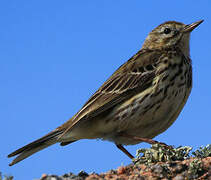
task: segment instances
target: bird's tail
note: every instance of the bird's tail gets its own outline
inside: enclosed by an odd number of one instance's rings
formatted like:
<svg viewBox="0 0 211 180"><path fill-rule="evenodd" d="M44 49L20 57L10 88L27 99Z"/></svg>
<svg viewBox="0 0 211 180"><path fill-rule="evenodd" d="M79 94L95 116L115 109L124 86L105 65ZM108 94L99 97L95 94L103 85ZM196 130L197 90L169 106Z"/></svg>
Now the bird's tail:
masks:
<svg viewBox="0 0 211 180"><path fill-rule="evenodd" d="M45 148L58 142L58 138L62 133L62 131L56 130L55 130L37 140L32 142L17 150L8 155L8 157L12 157L18 155L9 165L11 166L19 162L35 153Z"/></svg>

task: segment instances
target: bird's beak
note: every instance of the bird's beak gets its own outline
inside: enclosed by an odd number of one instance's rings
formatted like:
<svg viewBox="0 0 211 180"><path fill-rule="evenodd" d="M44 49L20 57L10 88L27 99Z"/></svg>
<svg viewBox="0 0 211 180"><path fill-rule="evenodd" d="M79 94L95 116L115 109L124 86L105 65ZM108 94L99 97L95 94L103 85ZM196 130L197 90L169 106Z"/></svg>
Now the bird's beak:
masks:
<svg viewBox="0 0 211 180"><path fill-rule="evenodd" d="M191 24L187 25L184 27L183 32L187 33L185 32L191 32L193 30L203 22L205 20L201 20L196 22L195 22Z"/></svg>

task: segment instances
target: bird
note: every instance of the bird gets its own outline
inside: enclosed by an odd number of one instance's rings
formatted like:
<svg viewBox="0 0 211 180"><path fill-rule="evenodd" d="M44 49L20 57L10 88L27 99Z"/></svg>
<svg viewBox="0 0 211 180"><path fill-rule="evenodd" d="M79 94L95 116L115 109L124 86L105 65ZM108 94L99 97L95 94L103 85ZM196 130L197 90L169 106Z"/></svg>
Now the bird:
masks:
<svg viewBox="0 0 211 180"><path fill-rule="evenodd" d="M131 159L135 157L127 151L124 145L132 145L144 142L151 144L160 143L165 145L167 144L153 140L154 137L162 133L169 128L178 117L186 102L190 94L192 87L192 66L189 47L190 35L192 31L204 21L201 20L187 25L176 21L168 21L161 24L152 30L146 38L140 50L133 56L116 70L105 82L88 100L76 114L66 122L41 138L30 143L16 150L8 155L9 158L15 156L15 159L8 165L11 166L21 161L35 153L56 143L60 143L61 147L82 139L100 139L112 142Z"/></svg>

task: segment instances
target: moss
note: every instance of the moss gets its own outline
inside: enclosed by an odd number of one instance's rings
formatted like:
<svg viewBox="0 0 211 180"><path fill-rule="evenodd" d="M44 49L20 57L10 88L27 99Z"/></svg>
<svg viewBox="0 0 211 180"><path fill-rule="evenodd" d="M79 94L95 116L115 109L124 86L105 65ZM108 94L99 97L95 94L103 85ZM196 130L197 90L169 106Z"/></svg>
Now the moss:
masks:
<svg viewBox="0 0 211 180"><path fill-rule="evenodd" d="M202 146L197 150L196 151L192 153L195 157L202 158L211 157L211 144L208 144L208 145L204 147Z"/></svg>
<svg viewBox="0 0 211 180"><path fill-rule="evenodd" d="M174 148L170 148L166 146L164 146L160 144L154 144L150 147L152 148L142 148L138 150L137 151L136 157L134 160L135 163L141 163L147 165L152 164L150 163L163 162L172 161L183 160L187 159L189 157L189 153L192 149L191 147L187 146L180 147Z"/></svg>

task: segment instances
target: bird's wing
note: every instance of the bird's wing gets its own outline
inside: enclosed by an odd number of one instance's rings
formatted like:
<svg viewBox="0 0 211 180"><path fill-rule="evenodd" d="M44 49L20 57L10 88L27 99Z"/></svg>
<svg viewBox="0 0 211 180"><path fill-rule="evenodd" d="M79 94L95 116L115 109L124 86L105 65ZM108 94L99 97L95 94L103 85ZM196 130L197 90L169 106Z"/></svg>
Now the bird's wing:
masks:
<svg viewBox="0 0 211 180"><path fill-rule="evenodd" d="M106 111L113 107L119 103L128 99L138 92L144 91L146 89L150 86L155 76L155 67L157 62L161 55L160 51L141 50L131 58L116 71L90 98L85 104L79 112L68 121L57 129L62 129L64 133L60 136L63 136L74 127L78 125L82 122L91 118L95 117L101 113Z"/></svg>

